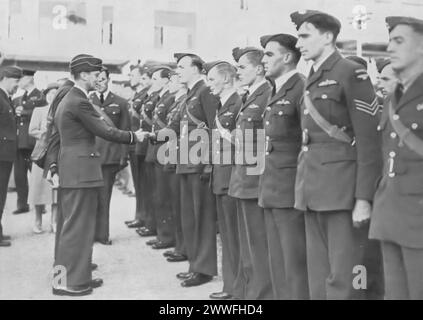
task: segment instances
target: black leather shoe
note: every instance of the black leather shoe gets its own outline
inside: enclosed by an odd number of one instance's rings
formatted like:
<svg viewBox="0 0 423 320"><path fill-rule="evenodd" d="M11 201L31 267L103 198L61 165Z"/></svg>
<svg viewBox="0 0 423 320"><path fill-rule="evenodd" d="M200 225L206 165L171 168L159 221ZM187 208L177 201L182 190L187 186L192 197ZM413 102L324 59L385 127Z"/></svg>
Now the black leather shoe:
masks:
<svg viewBox="0 0 423 320"><path fill-rule="evenodd" d="M207 275L200 273L193 273L193 275L188 279L184 280L181 284L182 287L189 287L198 286L206 283L211 281L213 277L209 275Z"/></svg>
<svg viewBox="0 0 423 320"><path fill-rule="evenodd" d="M128 226L127 224L128 228L139 228L144 226L144 223L141 221L137 220L133 222L128 224Z"/></svg>
<svg viewBox="0 0 423 320"><path fill-rule="evenodd" d="M193 275L193 273L191 272L183 272L179 273L175 276L179 279L182 280L186 280L192 277Z"/></svg>
<svg viewBox="0 0 423 320"><path fill-rule="evenodd" d="M208 296L212 299L217 300L225 300L232 299L232 295L229 294L225 292L215 292L217 293L213 293Z"/></svg>
<svg viewBox="0 0 423 320"><path fill-rule="evenodd" d="M8 241L12 239L11 238L9 235L2 235L0 238L0 240L4 240Z"/></svg>
<svg viewBox="0 0 423 320"><path fill-rule="evenodd" d="M157 239L152 239L146 242L146 244L150 246L152 246L160 241Z"/></svg>
<svg viewBox="0 0 423 320"><path fill-rule="evenodd" d="M139 220L135 219L132 219L134 220L128 220L124 222L126 225L133 223Z"/></svg>
<svg viewBox="0 0 423 320"><path fill-rule="evenodd" d="M155 236L157 235L157 233L151 230L146 228L147 229L144 229L136 232L142 237L146 237Z"/></svg>
<svg viewBox="0 0 423 320"><path fill-rule="evenodd" d="M179 254L175 254L175 255L168 257L167 260L169 262L179 262L186 261L188 260L187 256Z"/></svg>
<svg viewBox="0 0 423 320"><path fill-rule="evenodd" d="M6 240L1 239L0 242L0 247L9 247L11 246L11 242Z"/></svg>
<svg viewBox="0 0 423 320"><path fill-rule="evenodd" d="M178 254L173 250L167 250L169 251L165 251L163 254L164 257L170 257L176 254Z"/></svg>
<svg viewBox="0 0 423 320"><path fill-rule="evenodd" d="M65 296L85 296L91 294L93 291L93 289L89 286L83 289L77 290L76 290L65 288L54 288L53 287L52 292L54 295Z"/></svg>
<svg viewBox="0 0 423 320"><path fill-rule="evenodd" d="M90 287L94 289L102 286L104 282L103 281L101 278L95 278L97 279L92 279L90 282Z"/></svg>
<svg viewBox="0 0 423 320"><path fill-rule="evenodd" d="M171 243L167 243L160 241L156 242L156 243L152 245L152 248L157 250L166 249L174 247L175 246Z"/></svg>
<svg viewBox="0 0 423 320"><path fill-rule="evenodd" d="M107 245L108 246L112 245L112 241L109 239L110 240L106 240L96 241L99 243L103 245Z"/></svg>
<svg viewBox="0 0 423 320"><path fill-rule="evenodd" d="M21 214L26 213L30 211L29 208L29 206L25 207L14 210L16 211L11 212L16 215L19 214Z"/></svg>
<svg viewBox="0 0 423 320"><path fill-rule="evenodd" d="M91 270L93 271L97 269L98 269L98 265L94 263L91 263Z"/></svg>

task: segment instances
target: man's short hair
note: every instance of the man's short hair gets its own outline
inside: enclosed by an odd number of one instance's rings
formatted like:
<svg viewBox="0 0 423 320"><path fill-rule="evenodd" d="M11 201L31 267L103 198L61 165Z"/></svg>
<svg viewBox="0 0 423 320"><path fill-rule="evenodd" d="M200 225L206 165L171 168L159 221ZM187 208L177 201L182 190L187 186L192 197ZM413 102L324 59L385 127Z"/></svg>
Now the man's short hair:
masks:
<svg viewBox="0 0 423 320"><path fill-rule="evenodd" d="M323 33L324 32L331 32L333 35L333 41L335 42L340 32L340 26L338 22L332 16L323 14L318 14L312 16L305 21L306 22L313 24L316 29Z"/></svg>
<svg viewBox="0 0 423 320"><path fill-rule="evenodd" d="M233 83L236 78L237 75L235 67L228 63L220 63L215 66L215 67L218 73L225 76L229 78L229 80Z"/></svg>

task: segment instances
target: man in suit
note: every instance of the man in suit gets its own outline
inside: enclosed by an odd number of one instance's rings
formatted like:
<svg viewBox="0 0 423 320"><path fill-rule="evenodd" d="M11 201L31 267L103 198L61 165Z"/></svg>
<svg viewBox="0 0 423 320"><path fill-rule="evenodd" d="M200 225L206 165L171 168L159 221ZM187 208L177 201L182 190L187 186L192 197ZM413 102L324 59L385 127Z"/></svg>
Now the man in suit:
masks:
<svg viewBox="0 0 423 320"><path fill-rule="evenodd" d="M104 181L104 187L101 189L97 215L95 240L105 245L112 245L109 235L110 204L116 173L127 165L128 150L127 146L105 140L96 136L96 149L100 154L100 158L102 165L102 173ZM103 116L110 118L116 128L126 131L130 129L130 119L128 107L128 102L124 99L109 91L109 86L110 78L108 69L104 68L101 72L98 79L96 91L90 95L90 102L98 107L104 112Z"/></svg>
<svg viewBox="0 0 423 320"><path fill-rule="evenodd" d="M17 137L15 113L11 99L11 97L15 92L18 86L19 79L22 77L22 69L15 67L1 67L0 70L0 247L8 247L11 245L9 236L3 234L3 229L1 224L1 220L6 201L8 184L13 164L16 158L17 144Z"/></svg>
<svg viewBox="0 0 423 320"><path fill-rule="evenodd" d="M314 62L306 83L301 116L303 135L296 180L295 199L295 208L305 212L308 274L311 299L362 299L366 292L362 286L353 285L358 265L363 265L363 249L367 241L367 230L376 183L380 173L379 135L376 129L377 125L378 101L366 70L361 65L343 58L334 46L341 27L339 20L328 14L312 10L301 12L295 12L290 15L298 31L297 47L301 52L305 60Z"/></svg>
<svg viewBox="0 0 423 320"><path fill-rule="evenodd" d="M384 107L380 124L378 128L382 134L383 173L375 196L370 228L370 238L377 239L381 241L385 279L385 298L390 299L401 300L414 299L423 300L423 219L422 214L423 204L422 200L423 188L423 133L421 129L423 125L423 96L422 92L423 80L423 20L406 17L387 17L386 20L389 31L390 40L387 50L391 58L391 65L398 77L398 83L394 91L389 94Z"/></svg>
<svg viewBox="0 0 423 320"><path fill-rule="evenodd" d="M232 65L225 61L217 61L205 65L205 69L207 73L208 84L213 94L219 97L221 105L216 115L213 128L213 132L217 137L212 136L213 169L212 176L212 190L216 197L216 207L219 227L219 231L222 244L222 266L223 288L221 292L211 293L210 298L215 299L227 299L238 296L237 287L237 279L239 264L239 244L237 222L236 203L236 199L228 195L229 185L231 175L234 152L233 143L231 135L235 128L236 118L242 105L241 99L234 87L234 83L236 76L236 70Z"/></svg>
<svg viewBox="0 0 423 320"><path fill-rule="evenodd" d="M21 214L29 211L28 198L28 173L31 169L31 154L35 144L35 139L29 135L28 131L29 125L34 108L45 105L45 98L41 91L36 88L34 84L34 77L35 71L23 69L23 76L20 80L19 87L25 91L23 95L14 99L13 104L14 102L17 124L18 146L17 156L14 165L14 175L17 193L17 209L12 213L17 214Z"/></svg>
<svg viewBox="0 0 423 320"><path fill-rule="evenodd" d="M202 133L208 137L209 130L212 126L220 103L218 99L212 95L201 76L203 65L202 59L193 53L176 53L177 69L180 81L188 87L187 98L181 109L180 158L177 168L177 174L180 174L181 184L181 202L182 226L189 263L189 270L178 274L177 278L182 280L181 285L185 287L198 286L210 281L217 273L216 230L216 212L215 199L209 187L209 182L211 170L210 161L205 150L208 146L204 146L200 155L202 159L190 159L190 149L198 148L197 141L188 141L189 134L196 129L201 129L197 133Z"/></svg>
<svg viewBox="0 0 423 320"><path fill-rule="evenodd" d="M138 65L133 67L130 74L130 86L135 89L135 93L130 103L131 130L138 130L140 127L140 116L141 108L148 96L148 92L151 86L151 76L147 67ZM129 157L136 198L136 206L135 219L125 222L129 228L139 228L143 227L145 223L142 218L145 214L144 203L145 196L140 191L140 183L142 183L139 179L140 174L139 170L141 165L141 170L143 170L143 163L145 158L145 154L139 154L140 148L132 144L129 148ZM145 140L144 145L148 143Z"/></svg>
<svg viewBox="0 0 423 320"><path fill-rule="evenodd" d="M269 258L270 274L272 281L274 299L309 299L306 256L306 245L304 212L294 209L295 197L295 182L297 162L297 158L301 148L301 101L304 89L304 77L297 72L296 67L301 56L300 52L296 47L297 38L288 34L276 34L261 37L260 41L264 49L263 62L267 77L271 78L275 84L275 94L270 100L264 112L264 124L266 144L264 174L260 176L259 193L259 204L264 210Z"/></svg>
<svg viewBox="0 0 423 320"><path fill-rule="evenodd" d="M240 256L238 276L237 294L240 299L272 299L273 295L268 262L268 246L266 240L264 214L263 209L258 206L258 180L262 170L255 171L260 168L260 163L249 158L256 152L259 160L262 145L258 144L257 138L260 130L263 126L262 121L262 114L269 100L272 90L265 78L265 72L262 62L263 54L262 50L252 47L233 49L233 56L237 64L239 84L248 88L243 97L243 105L236 119L237 134L236 139L236 145L235 166L233 167L229 189L229 195L237 199L237 208Z"/></svg>
<svg viewBox="0 0 423 320"><path fill-rule="evenodd" d="M89 55L77 55L70 63L70 71L76 83L63 99L57 108L54 120L60 139L60 149L58 159L57 170L61 190L60 203L62 219L63 223L61 228L57 245L54 267L55 275L64 273L66 282L53 283L53 294L58 295L80 296L92 293L93 288L101 286L103 282L101 279L92 279L91 266L92 253L95 230L96 215L100 190L104 186L99 153L95 150L95 137L99 136L104 139L120 143L131 144L144 137L129 131L124 131L114 128L109 119L102 116L88 100L88 92L95 89L97 79L103 67L101 60Z"/></svg>

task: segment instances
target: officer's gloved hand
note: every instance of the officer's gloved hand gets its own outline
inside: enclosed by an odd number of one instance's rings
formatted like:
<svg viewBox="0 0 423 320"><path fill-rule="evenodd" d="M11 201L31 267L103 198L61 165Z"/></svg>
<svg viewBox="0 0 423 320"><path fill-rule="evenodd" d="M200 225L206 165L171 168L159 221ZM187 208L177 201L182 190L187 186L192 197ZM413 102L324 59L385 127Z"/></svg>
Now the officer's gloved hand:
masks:
<svg viewBox="0 0 423 320"><path fill-rule="evenodd" d="M359 228L369 223L371 214L372 207L369 201L360 199L357 199L353 211L353 217L352 215L353 223L354 227Z"/></svg>

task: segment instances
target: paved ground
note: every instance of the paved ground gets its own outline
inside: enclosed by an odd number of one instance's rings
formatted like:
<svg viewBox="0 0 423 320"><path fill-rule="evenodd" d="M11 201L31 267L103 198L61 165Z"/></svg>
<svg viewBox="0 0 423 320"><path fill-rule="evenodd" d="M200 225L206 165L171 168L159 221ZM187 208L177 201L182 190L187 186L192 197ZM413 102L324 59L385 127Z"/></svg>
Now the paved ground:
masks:
<svg viewBox="0 0 423 320"><path fill-rule="evenodd" d="M111 206L111 232L113 243L112 247L95 244L93 261L99 265L99 270L94 272L94 277L100 277L104 279L104 286L95 290L92 295L75 299L150 299L154 300L169 299L188 299L192 300L207 299L210 292L221 291L222 283L220 275L211 282L202 286L193 288L183 288L175 276L178 272L187 271L188 267L188 262L168 263L162 255L163 251L155 251L144 243L149 239L142 239L133 231L128 229L123 222L133 218L135 203L135 198L129 198L121 193L115 188ZM54 235L48 232L49 224L49 213L44 216L43 227L47 231L41 235L33 235L32 230L34 212L16 216L11 214L15 207L16 193L9 193L3 219L3 225L5 233L12 236L12 248L0 248L0 299L71 299L58 297L51 294L50 275L53 254L54 240Z"/></svg>

